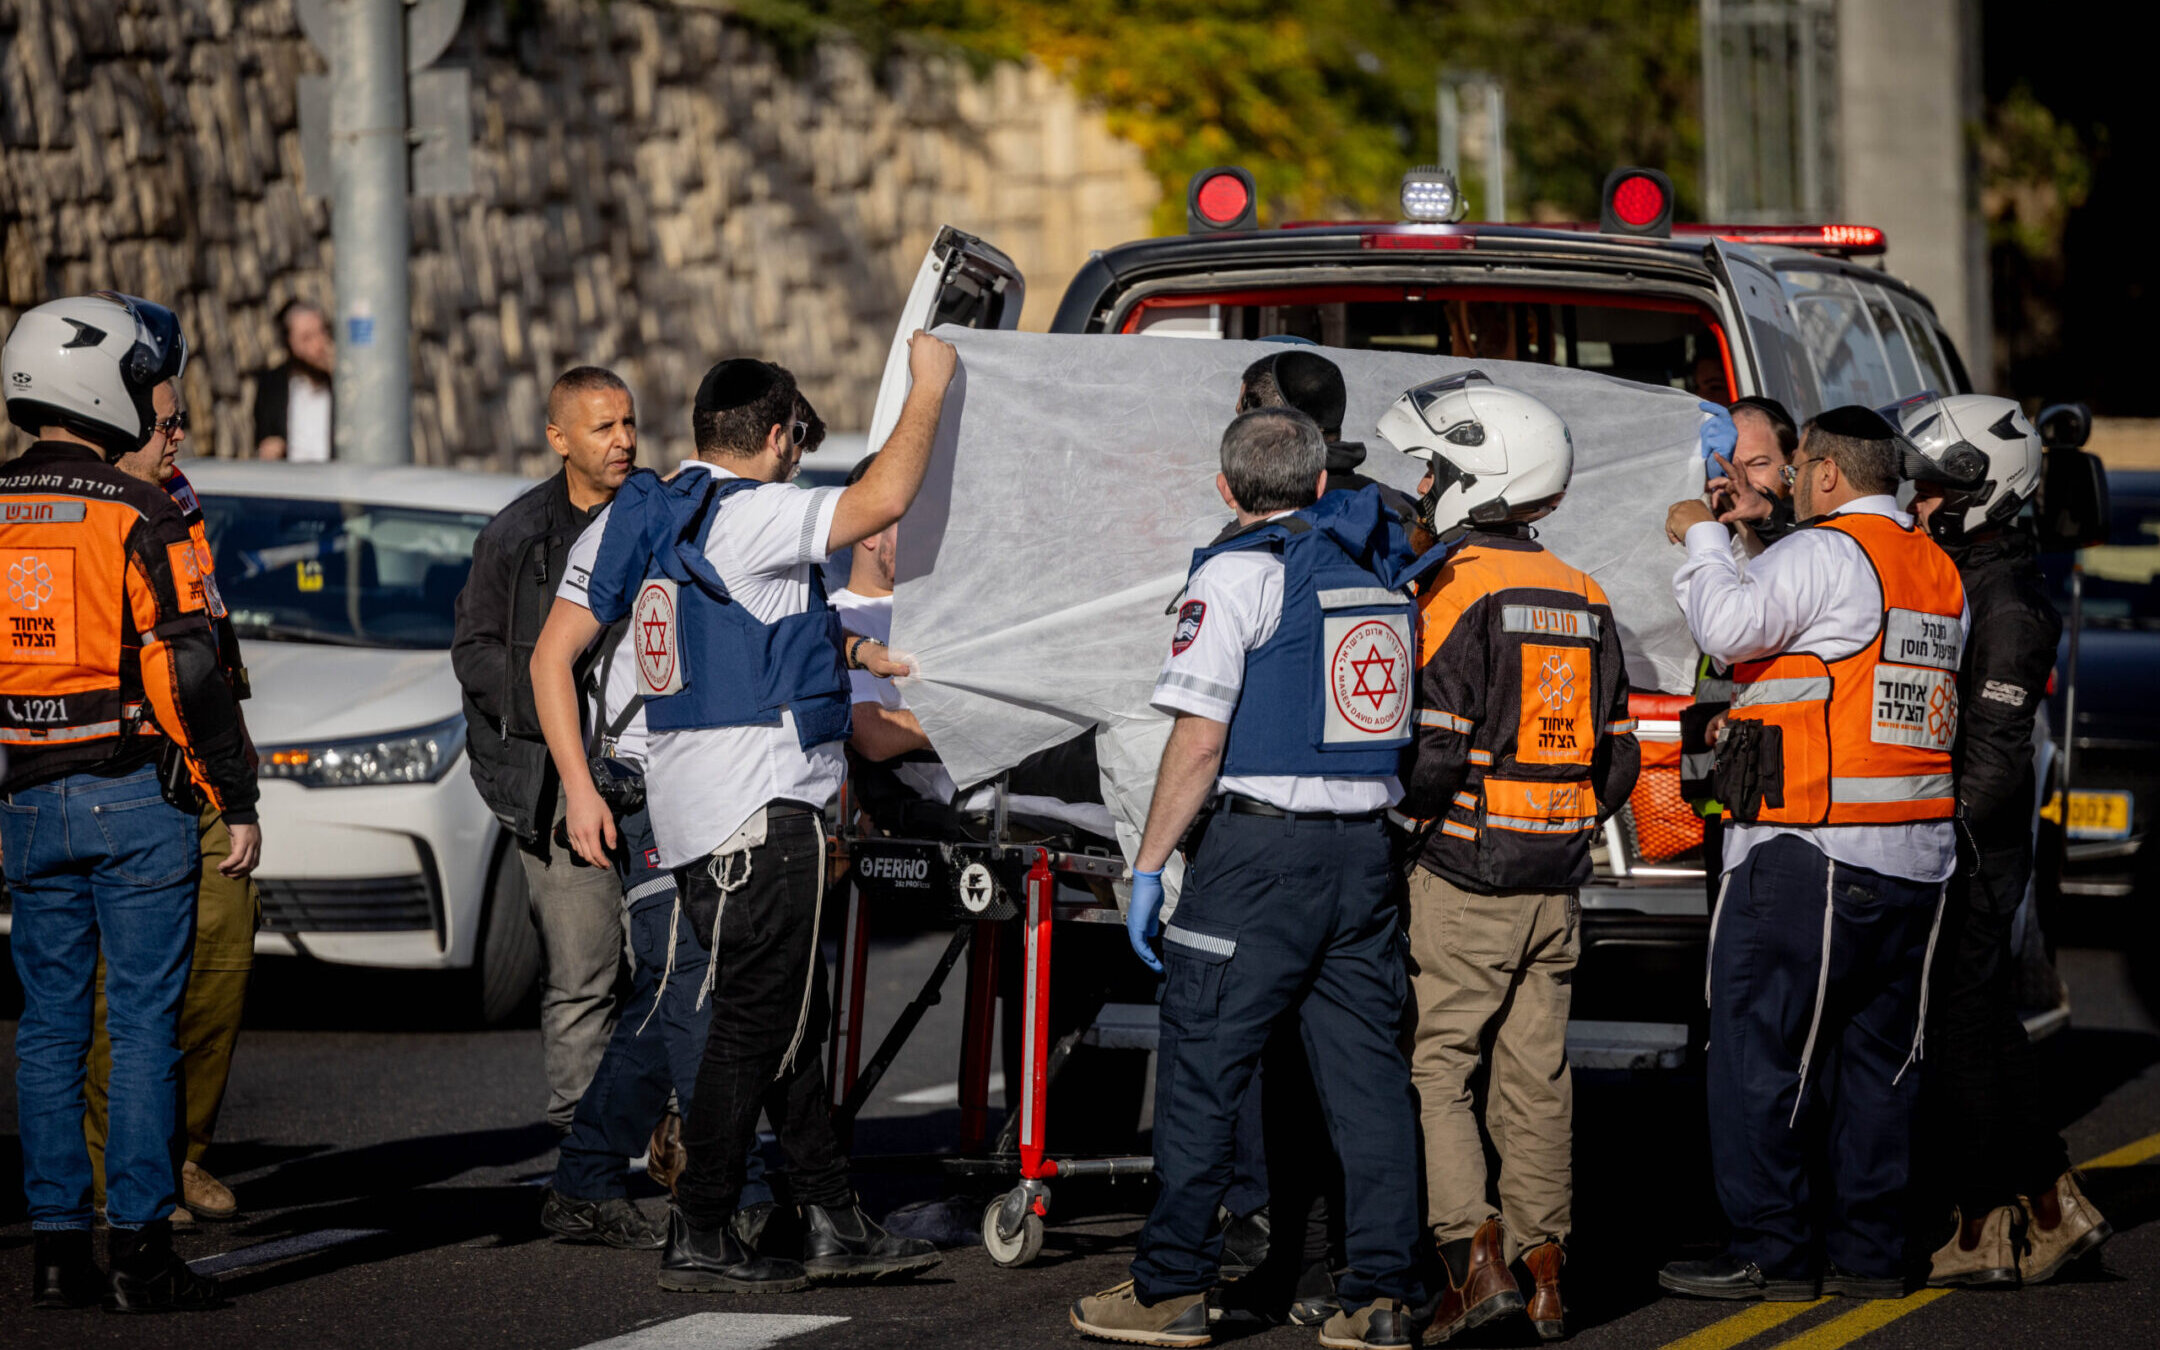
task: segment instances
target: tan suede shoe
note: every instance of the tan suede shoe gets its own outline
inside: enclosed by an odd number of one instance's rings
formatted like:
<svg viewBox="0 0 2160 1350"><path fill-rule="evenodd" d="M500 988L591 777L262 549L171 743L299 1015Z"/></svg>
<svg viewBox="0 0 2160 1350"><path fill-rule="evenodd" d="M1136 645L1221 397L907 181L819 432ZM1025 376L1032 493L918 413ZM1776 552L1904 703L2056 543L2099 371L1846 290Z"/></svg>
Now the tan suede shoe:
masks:
<svg viewBox="0 0 2160 1350"><path fill-rule="evenodd" d="M1327 1319L1319 1334L1318 1344L1326 1350L1408 1350L1412 1343L1407 1312L1401 1303L1391 1298L1381 1298L1353 1313L1339 1310Z"/></svg>
<svg viewBox="0 0 2160 1350"><path fill-rule="evenodd" d="M240 1214L236 1198L227 1186L193 1162L185 1162L181 1172L181 1205L197 1220L213 1222L230 1221Z"/></svg>
<svg viewBox="0 0 2160 1350"><path fill-rule="evenodd" d="M1089 1337L1125 1343L1169 1347L1198 1347L1211 1343L1204 1293L1172 1297L1151 1306L1140 1303L1131 1280L1097 1294L1083 1297L1071 1305L1070 1320L1075 1329Z"/></svg>
<svg viewBox="0 0 2160 1350"><path fill-rule="evenodd" d="M2077 1259L2099 1248L2112 1234L2112 1228L2079 1189L2075 1171L2062 1174L2051 1191L2036 1197L2020 1197L2026 1212L2026 1247L2018 1263L2024 1284L2044 1283Z"/></svg>
<svg viewBox="0 0 2160 1350"><path fill-rule="evenodd" d="M2010 1206L1999 1206L1974 1222L1966 1222L1960 1212L1956 1214L1957 1223L1949 1240L1933 1254L1928 1286L1934 1287L1983 1287L2016 1285L2019 1275L2014 1231L2021 1212Z"/></svg>

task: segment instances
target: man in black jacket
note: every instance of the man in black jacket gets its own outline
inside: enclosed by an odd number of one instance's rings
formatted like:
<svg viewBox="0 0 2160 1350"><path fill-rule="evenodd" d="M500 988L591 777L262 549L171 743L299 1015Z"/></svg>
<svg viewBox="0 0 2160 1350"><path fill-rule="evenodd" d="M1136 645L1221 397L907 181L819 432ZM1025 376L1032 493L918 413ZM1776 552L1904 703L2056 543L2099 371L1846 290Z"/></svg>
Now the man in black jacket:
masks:
<svg viewBox="0 0 2160 1350"><path fill-rule="evenodd" d="M551 1124L566 1132L612 1031L616 1009L613 991L622 950L621 889L613 869L591 867L553 837L564 807L534 707L529 672L532 650L560 585L572 543L612 497L636 461L636 419L632 396L619 376L585 365L568 371L552 387L548 402L547 440L564 462L560 473L503 509L477 537L469 580L457 600L453 664L464 693L471 771L483 798L517 838L545 964L541 1014Z"/></svg>
<svg viewBox="0 0 2160 1350"><path fill-rule="evenodd" d="M1932 972L1927 1080L1945 1197L1956 1207L1953 1232L1933 1257L1929 1283L1940 1286L2040 1283L2106 1239L2109 1227L2079 1191L2062 1139L2045 1119L2033 1052L2013 1002L2014 920L2033 870L2034 726L2054 663L2062 623L2043 591L2032 532L2019 516L2042 479L2042 441L2013 400L1978 395L1921 396L1891 410L1914 447L1955 483L1921 483L1913 512L1956 562L1973 618L1960 683L1963 698L1954 753L1964 837L1946 901Z"/></svg>

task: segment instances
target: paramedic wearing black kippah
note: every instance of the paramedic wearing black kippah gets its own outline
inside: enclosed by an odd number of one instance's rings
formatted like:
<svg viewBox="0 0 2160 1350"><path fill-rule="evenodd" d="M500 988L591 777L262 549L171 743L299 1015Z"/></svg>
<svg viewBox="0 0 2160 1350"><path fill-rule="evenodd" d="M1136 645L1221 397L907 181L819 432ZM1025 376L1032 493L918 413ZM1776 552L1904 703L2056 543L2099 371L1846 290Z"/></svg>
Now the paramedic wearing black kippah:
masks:
<svg viewBox="0 0 2160 1350"><path fill-rule="evenodd" d="M1368 454L1364 443L1341 440L1347 400L1346 386L1338 366L1322 355L1298 345L1251 363L1242 374L1237 414L1260 408L1286 406L1305 413L1321 427L1327 450L1328 492L1353 492L1376 485L1388 506L1408 526L1416 520L1416 502L1409 494L1357 472Z"/></svg>
<svg viewBox="0 0 2160 1350"><path fill-rule="evenodd" d="M717 364L698 389L692 421L697 456L670 480L634 473L593 527L602 531L584 607L559 599L534 652L535 695L556 763L577 764L584 755L562 653L581 651L600 627L630 616L649 731L645 786L659 861L681 878L684 920L706 937L708 968L674 973L703 983L714 1013L683 1134L688 1159L670 1212L660 1285L693 1292L783 1292L817 1280L907 1275L937 1264L930 1244L889 1236L861 1211L827 1113L826 1079L819 1056L828 1009L817 929L829 857L822 810L844 779L852 648L826 598L820 567L829 554L883 531L903 516L920 489L957 355L950 345L918 332L910 342L911 393L875 467L846 489L800 489L790 485L818 424L789 371L745 358ZM802 1222L756 1230L735 1221L760 1111L770 1116ZM617 844L612 819L596 790L566 771L567 829L578 852L597 861ZM800 1233L781 1251L770 1235Z"/></svg>

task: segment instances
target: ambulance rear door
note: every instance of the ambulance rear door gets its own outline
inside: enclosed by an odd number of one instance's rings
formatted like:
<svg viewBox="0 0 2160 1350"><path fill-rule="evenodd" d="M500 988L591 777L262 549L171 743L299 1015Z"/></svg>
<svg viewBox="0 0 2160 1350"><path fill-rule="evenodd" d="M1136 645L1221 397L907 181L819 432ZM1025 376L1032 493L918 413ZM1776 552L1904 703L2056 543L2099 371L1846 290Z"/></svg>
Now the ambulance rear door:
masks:
<svg viewBox="0 0 2160 1350"><path fill-rule="evenodd" d="M879 450L896 423L909 388L907 339L918 329L928 331L946 323L979 329L1016 329L1025 295L1024 279L1012 260L990 243L946 225L935 238L919 270L898 320L866 438L867 450Z"/></svg>
<svg viewBox="0 0 2160 1350"><path fill-rule="evenodd" d="M1713 239L1705 247L1713 254L1745 321L1738 336L1751 355L1755 386L1751 392L1777 399L1797 420L1803 421L1824 409L1818 378L1785 290L1769 263L1749 247Z"/></svg>

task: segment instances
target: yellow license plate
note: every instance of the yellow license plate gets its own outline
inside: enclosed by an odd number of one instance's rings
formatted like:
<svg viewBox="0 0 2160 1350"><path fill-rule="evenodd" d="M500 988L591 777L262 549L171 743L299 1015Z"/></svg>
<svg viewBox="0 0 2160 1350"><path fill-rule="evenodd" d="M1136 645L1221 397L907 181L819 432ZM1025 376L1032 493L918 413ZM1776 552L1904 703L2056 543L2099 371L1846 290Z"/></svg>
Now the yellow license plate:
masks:
<svg viewBox="0 0 2160 1350"><path fill-rule="evenodd" d="M2120 840L2130 836L2132 794L2125 792L2104 792L2074 791L2068 794L2068 814L2065 826L2068 838L2085 840Z"/></svg>

